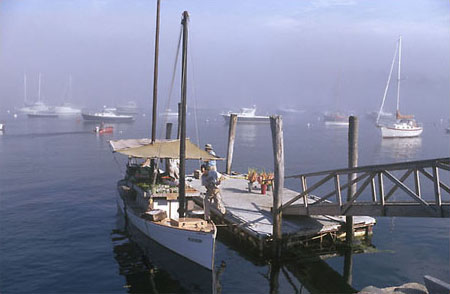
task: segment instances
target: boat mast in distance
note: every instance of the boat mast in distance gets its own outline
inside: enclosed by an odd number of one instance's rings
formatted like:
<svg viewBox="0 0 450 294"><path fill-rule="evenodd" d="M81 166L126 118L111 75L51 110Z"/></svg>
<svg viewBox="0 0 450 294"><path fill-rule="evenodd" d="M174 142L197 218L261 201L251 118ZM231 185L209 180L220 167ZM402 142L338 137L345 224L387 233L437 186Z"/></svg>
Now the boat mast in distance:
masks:
<svg viewBox="0 0 450 294"><path fill-rule="evenodd" d="M187 72L187 59L188 25L189 15L187 11L183 11L183 16L182 23L183 33L182 62L181 97L181 119L180 142L180 156L179 179L179 216L180 218L184 217L185 213L185 172L186 150L186 106Z"/></svg>

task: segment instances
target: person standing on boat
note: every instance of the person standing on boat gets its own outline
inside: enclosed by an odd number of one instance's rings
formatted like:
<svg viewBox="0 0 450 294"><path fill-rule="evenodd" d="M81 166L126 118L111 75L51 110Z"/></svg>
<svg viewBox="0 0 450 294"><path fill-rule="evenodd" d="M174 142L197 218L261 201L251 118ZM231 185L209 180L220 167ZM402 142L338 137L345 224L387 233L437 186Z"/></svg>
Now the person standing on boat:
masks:
<svg viewBox="0 0 450 294"><path fill-rule="evenodd" d="M220 211L220 213L225 214L226 212L225 206L223 204L219 185L220 185L222 179L222 175L215 170L211 169L207 166L203 165L202 168L203 173L201 177L202 185L206 187L206 194L204 199L204 203L205 219L208 220L210 219L210 210L212 204Z"/></svg>
<svg viewBox="0 0 450 294"><path fill-rule="evenodd" d="M205 165L210 169L208 170L213 170L217 171L216 162L216 160L207 160L209 161L205 161ZM216 156L216 154L213 149L211 144L206 144L205 147L205 151L214 156Z"/></svg>

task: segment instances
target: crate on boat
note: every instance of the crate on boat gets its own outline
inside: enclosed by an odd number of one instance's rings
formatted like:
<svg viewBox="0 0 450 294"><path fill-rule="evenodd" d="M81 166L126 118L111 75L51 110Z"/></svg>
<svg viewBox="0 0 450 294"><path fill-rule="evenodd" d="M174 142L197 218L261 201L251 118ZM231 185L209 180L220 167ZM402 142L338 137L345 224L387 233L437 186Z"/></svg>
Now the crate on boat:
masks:
<svg viewBox="0 0 450 294"><path fill-rule="evenodd" d="M207 227L207 223L206 220L198 218L180 218L176 220L175 219L171 219L171 225L174 226L181 228L195 229L199 229Z"/></svg>
<svg viewBox="0 0 450 294"><path fill-rule="evenodd" d="M142 217L148 220L153 221L160 221L168 217L166 211L159 209L155 209L153 210L147 211L142 214Z"/></svg>

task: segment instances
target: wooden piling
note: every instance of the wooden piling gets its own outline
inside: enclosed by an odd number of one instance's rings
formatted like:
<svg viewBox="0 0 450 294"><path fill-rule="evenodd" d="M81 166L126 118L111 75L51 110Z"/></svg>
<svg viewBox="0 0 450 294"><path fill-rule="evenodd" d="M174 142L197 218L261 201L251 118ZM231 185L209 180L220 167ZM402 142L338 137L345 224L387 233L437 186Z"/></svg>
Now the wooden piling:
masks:
<svg viewBox="0 0 450 294"><path fill-rule="evenodd" d="M350 168L357 167L358 159L358 118L354 116L349 116L348 143L348 167ZM346 242L348 246L347 251L344 262L344 277L347 283L351 286L352 280L352 250L354 230L353 225L353 216L346 216ZM356 193L357 185L358 184L354 183L348 186L347 201L350 201L355 193ZM348 183L350 183L357 178L357 173L352 173L348 175Z"/></svg>
<svg viewBox="0 0 450 294"><path fill-rule="evenodd" d="M282 227L282 213L280 209L282 203L284 184L284 150L283 139L282 120L281 116L271 116L270 121L272 136L274 160L274 174L273 197L273 253L274 257L279 258L281 255Z"/></svg>
<svg viewBox="0 0 450 294"><path fill-rule="evenodd" d="M230 117L229 127L228 146L227 151L226 170L226 174L231 174L231 168L233 155L235 136L236 132L237 118L237 114L231 114Z"/></svg>
<svg viewBox="0 0 450 294"><path fill-rule="evenodd" d="M354 116L349 117L348 142L348 167L350 168L357 167L358 157L358 118ZM353 220L352 216L346 216L346 240L349 245L351 245L353 241ZM347 198L347 202L351 199L355 193L357 188L355 183L350 185L348 189ZM356 172L348 175L348 181L349 183L355 179L357 176Z"/></svg>

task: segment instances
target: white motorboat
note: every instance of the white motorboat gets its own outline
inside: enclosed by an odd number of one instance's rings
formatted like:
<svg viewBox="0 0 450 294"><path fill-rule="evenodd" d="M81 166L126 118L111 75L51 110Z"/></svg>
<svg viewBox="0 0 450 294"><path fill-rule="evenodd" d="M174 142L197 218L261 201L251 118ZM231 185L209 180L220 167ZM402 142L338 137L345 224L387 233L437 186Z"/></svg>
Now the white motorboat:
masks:
<svg viewBox="0 0 450 294"><path fill-rule="evenodd" d="M211 271L214 267L215 242L217 230L213 222L191 216L199 216L193 210L194 204L190 197L200 197L200 192L189 186L185 174L185 159L210 160L218 160L219 158L201 149L186 139L186 91L182 92L182 109L181 132L179 140L155 140L156 123L153 119L152 126L152 139L136 139L109 141L113 151L120 153L129 157L125 178L119 181L117 185L119 194L117 201L119 209L123 212L128 221L142 233L167 248L191 261L204 267ZM150 159L179 159L179 176L175 174L174 170L167 166L167 176L154 178L156 175L148 165ZM187 34L188 13L183 12L183 37ZM183 59L185 63L182 70L182 75L184 75L187 65L186 51L183 46ZM182 89L186 89L186 80L182 80ZM142 165L136 162L141 159L145 160ZM154 91L154 102L156 102L156 96ZM155 75L158 70L155 66Z"/></svg>
<svg viewBox="0 0 450 294"><path fill-rule="evenodd" d="M91 113L92 112L82 112L81 114L84 120L88 121L107 122L129 122L134 121L134 117L130 115L121 115L107 109L102 110L104 111Z"/></svg>
<svg viewBox="0 0 450 294"><path fill-rule="evenodd" d="M133 101L129 101L127 104L123 105L116 106L116 113L121 114L129 115L133 115L138 114L138 109L137 104Z"/></svg>
<svg viewBox="0 0 450 294"><path fill-rule="evenodd" d="M325 126L326 125L331 126L348 126L349 124L348 116L346 116L338 112L327 112L323 114Z"/></svg>
<svg viewBox="0 0 450 294"><path fill-rule="evenodd" d="M402 39L400 35L398 42L396 50L393 58L387 83L385 89L383 98L379 113L376 122L377 126L380 128L381 132L383 138L405 138L416 137L421 135L423 131L423 127L416 122L413 115L402 115L399 110L400 106L400 92L401 70ZM396 121L392 123L384 123L379 119L382 117L383 109L387 94L393 70L395 62L397 55L398 52L398 61L397 84L397 108L395 117Z"/></svg>
<svg viewBox="0 0 450 294"><path fill-rule="evenodd" d="M0 130L2 133L5 129L5 124L4 123L0 123Z"/></svg>
<svg viewBox="0 0 450 294"><path fill-rule="evenodd" d="M240 123L270 123L269 116L260 116L256 115L256 107L254 106L250 108L241 108L241 111L236 113L237 112L232 112L230 111L226 113L222 113L222 115L226 122L228 123L232 114L236 114L237 116L237 122Z"/></svg>

